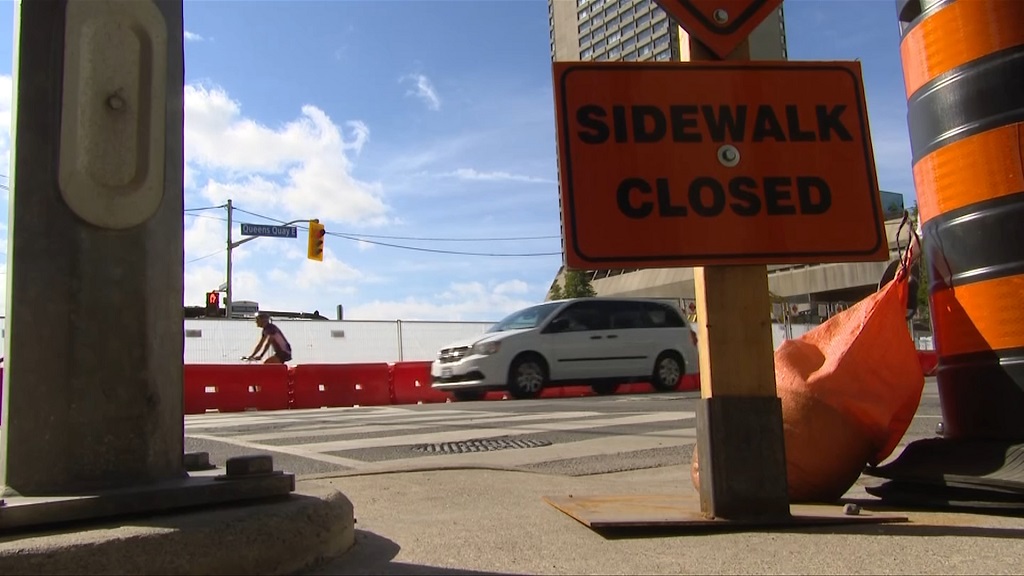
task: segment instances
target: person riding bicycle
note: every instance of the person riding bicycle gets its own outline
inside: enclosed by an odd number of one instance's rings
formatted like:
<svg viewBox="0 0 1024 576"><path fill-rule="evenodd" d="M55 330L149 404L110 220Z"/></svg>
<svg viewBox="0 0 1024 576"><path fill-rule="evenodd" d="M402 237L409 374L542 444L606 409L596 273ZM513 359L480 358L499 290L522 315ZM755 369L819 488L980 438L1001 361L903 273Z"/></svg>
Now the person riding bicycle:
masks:
<svg viewBox="0 0 1024 576"><path fill-rule="evenodd" d="M260 340L249 359L256 360L261 360L271 346L274 348L274 354L263 363L268 364L284 364L292 359L292 352L290 344L279 327L272 323L269 314L265 313L261 313L257 315L256 322L257 326L262 328L262 335ZM259 351L262 345L262 352Z"/></svg>

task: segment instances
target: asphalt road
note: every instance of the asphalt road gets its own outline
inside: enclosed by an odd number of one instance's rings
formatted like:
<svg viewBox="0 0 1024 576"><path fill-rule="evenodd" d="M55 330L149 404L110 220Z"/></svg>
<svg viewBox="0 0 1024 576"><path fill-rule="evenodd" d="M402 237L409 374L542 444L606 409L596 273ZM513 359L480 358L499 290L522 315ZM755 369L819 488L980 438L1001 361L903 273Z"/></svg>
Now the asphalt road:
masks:
<svg viewBox="0 0 1024 576"><path fill-rule="evenodd" d="M423 405L193 415L186 417L186 451L208 451L214 464L221 466L232 455L271 454L277 468L299 475L339 475L468 467L529 471L566 476L584 476L689 464L695 439L695 407L699 392L672 393L532 400L486 401ZM928 379L917 415L902 444L933 435L941 417L935 380Z"/></svg>

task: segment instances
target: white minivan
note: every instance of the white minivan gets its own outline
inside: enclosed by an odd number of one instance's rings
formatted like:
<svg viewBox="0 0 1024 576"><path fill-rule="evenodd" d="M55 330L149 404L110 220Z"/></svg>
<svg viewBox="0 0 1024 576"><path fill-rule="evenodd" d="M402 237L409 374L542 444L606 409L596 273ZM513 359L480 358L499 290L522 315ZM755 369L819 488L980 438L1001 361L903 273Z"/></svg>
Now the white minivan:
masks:
<svg viewBox="0 0 1024 576"><path fill-rule="evenodd" d="M493 326L481 336L451 344L441 349L431 366L432 388L449 392L458 400L479 400L489 390L507 390L513 398L535 398L547 386L588 384L599 394L613 394L621 383L648 382L658 391L676 390L683 374L695 374L698 370L696 335L678 308L662 301L630 298L596 297L546 302L517 311Z"/></svg>

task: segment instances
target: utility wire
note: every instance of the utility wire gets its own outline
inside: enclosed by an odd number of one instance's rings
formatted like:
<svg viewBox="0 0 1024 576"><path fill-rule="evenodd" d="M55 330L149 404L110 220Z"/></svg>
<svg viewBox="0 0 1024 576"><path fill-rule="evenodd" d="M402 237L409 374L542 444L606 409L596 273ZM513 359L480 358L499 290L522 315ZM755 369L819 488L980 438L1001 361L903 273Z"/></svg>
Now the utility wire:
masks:
<svg viewBox="0 0 1024 576"><path fill-rule="evenodd" d="M439 242L472 242L495 241L523 241L536 240L557 239L561 237L555 235L541 236L505 237L458 238L415 237L401 236L377 235L363 234L350 234L350 236L361 239L368 238L396 240L426 241Z"/></svg>
<svg viewBox="0 0 1024 576"><path fill-rule="evenodd" d="M529 257L552 256L561 256L562 252L557 252L511 253L494 253L472 252L459 251L436 249L399 245L382 242L363 239L339 233L334 233L328 232L327 235L338 237L354 241L394 248L423 252L454 255L478 256L491 257Z"/></svg>
<svg viewBox="0 0 1024 576"><path fill-rule="evenodd" d="M223 222L227 222L227 219L223 217L212 216L203 214L193 213L187 213L184 215L196 218L201 218L215 220Z"/></svg>
<svg viewBox="0 0 1024 576"><path fill-rule="evenodd" d="M525 257L560 256L562 252L508 253L493 253L458 251L427 248L395 244L365 239L369 238L389 238L382 236L376 236L340 233L336 232L327 232L327 235L360 242L393 248L424 252L454 255L481 256L490 257ZM259 218L284 225L286 221L235 207L234 210ZM471 240L474 241L501 240L524 240L528 237L506 238L502 239L494 238ZM470 241L470 239L433 239L435 241ZM431 239L407 237L400 237L394 239L420 240L426 241ZM295 226L299 229L308 230L303 226ZM540 237L532 237L529 239L543 239Z"/></svg>
<svg viewBox="0 0 1024 576"><path fill-rule="evenodd" d="M188 213L191 212L199 212L208 210L221 209L226 208L226 204L216 206L211 206L196 208L185 209L184 212Z"/></svg>
<svg viewBox="0 0 1024 576"><path fill-rule="evenodd" d="M203 260L211 257L216 256L225 252L225 248L218 251L213 253L212 253L199 257L187 261L184 263L188 264Z"/></svg>

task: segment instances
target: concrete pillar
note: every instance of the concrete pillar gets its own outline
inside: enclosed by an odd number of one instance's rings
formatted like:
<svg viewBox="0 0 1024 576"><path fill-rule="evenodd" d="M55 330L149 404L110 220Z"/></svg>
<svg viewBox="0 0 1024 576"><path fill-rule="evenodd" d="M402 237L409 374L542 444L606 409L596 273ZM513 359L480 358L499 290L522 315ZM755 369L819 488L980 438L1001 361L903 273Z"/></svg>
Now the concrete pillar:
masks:
<svg viewBox="0 0 1024 576"><path fill-rule="evenodd" d="M7 329L0 468L7 495L64 495L142 485L187 477L183 465L182 365L183 361L183 43L182 0L21 0L16 25L14 118L9 221Z"/></svg>

